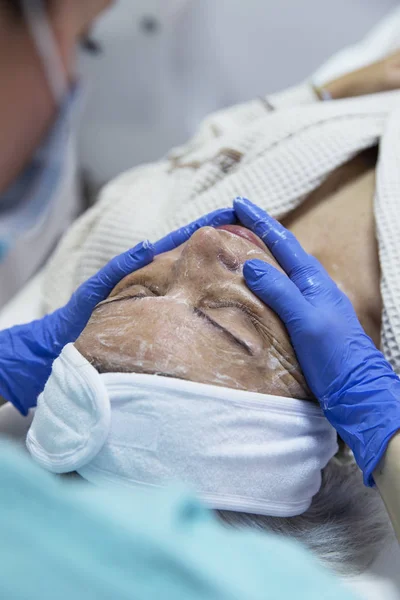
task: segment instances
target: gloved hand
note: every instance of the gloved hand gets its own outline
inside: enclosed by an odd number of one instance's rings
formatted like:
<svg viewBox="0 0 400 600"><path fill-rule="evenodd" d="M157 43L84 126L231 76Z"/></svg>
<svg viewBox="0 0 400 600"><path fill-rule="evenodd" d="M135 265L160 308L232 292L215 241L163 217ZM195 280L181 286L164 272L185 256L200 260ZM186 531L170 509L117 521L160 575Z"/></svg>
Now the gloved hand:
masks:
<svg viewBox="0 0 400 600"><path fill-rule="evenodd" d="M374 484L372 474L384 454L390 439L400 428L400 380L382 354L363 330L350 301L339 289L319 262L313 257L306 253L292 233L287 230L264 211L245 199L239 198L234 201L234 207L239 220L263 240L287 275L280 272L272 266L260 260L246 261L243 272L247 285L264 302L276 312L286 326L299 362L309 387L319 401L327 418L352 450L356 460L364 475L364 483L370 486Z"/></svg>
<svg viewBox="0 0 400 600"><path fill-rule="evenodd" d="M78 288L65 306L39 320L23 325L0 331L0 395L12 403L24 416L34 406L51 372L52 364L67 343L75 341L86 325L95 306L107 297L120 280L127 275L151 262L156 254L171 250L186 241L198 228L206 226L215 226L234 223L236 218L232 208L217 210L169 234L154 244L147 241L139 244L132 249L114 258L96 274Z"/></svg>

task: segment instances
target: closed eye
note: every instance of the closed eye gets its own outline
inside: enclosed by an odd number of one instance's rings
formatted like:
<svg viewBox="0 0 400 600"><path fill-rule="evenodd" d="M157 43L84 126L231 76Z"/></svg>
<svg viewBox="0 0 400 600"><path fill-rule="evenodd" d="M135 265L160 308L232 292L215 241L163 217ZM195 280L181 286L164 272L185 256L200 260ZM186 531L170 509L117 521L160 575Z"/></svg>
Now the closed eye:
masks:
<svg viewBox="0 0 400 600"><path fill-rule="evenodd" d="M252 310L242 302L232 301L224 301L220 302L207 303L207 308L211 309L232 308L237 309L247 317L252 324L255 329L259 333L263 326L259 318L254 310Z"/></svg>
<svg viewBox="0 0 400 600"><path fill-rule="evenodd" d="M144 288L144 286L138 286L136 283L135 286L129 286L133 288L143 287L143 289L139 292L134 293L133 291L129 294L129 288L118 294L114 296L110 296L106 299L96 305L95 310L101 306L115 302L120 302L120 301L141 299L143 298L160 296L158 291L147 286Z"/></svg>
<svg viewBox="0 0 400 600"><path fill-rule="evenodd" d="M205 320L212 325L217 329L222 332L229 338L230 342L234 342L237 345L246 350L249 355L254 356L254 353L251 347L243 340L236 336L230 331L215 321L208 315L198 308L194 308L194 313L201 318Z"/></svg>

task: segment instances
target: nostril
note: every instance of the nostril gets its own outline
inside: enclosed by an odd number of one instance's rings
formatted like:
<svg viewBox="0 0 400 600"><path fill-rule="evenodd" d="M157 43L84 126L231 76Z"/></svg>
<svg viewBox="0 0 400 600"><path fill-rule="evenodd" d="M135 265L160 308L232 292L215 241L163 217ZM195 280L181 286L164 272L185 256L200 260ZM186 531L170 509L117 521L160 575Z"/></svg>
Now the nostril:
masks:
<svg viewBox="0 0 400 600"><path fill-rule="evenodd" d="M218 260L230 271L237 272L239 271L241 267L241 263L240 262L232 253L223 251L222 250L218 252Z"/></svg>
<svg viewBox="0 0 400 600"><path fill-rule="evenodd" d="M225 239L220 235L223 233L212 227L204 227L196 231L188 241L182 255L195 257L198 259L204 260L210 263L214 263L218 260L228 271L237 272L241 270L242 264L233 252L228 247Z"/></svg>

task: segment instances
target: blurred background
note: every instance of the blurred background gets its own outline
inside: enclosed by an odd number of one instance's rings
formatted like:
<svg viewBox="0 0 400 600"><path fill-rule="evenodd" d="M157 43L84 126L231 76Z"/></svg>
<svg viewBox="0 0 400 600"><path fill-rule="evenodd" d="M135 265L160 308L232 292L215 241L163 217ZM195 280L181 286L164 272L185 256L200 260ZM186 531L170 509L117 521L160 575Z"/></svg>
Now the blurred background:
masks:
<svg viewBox="0 0 400 600"><path fill-rule="evenodd" d="M0 282L0 307L9 301L46 262L62 236L76 217L96 201L100 187L122 172L139 164L159 159L173 147L189 140L205 116L219 109L278 91L311 78L314 84L323 84L360 67L371 64L400 48L400 1L387 0L230 0L0 0Z"/></svg>
<svg viewBox="0 0 400 600"><path fill-rule="evenodd" d="M92 40L100 53L81 53L80 70L86 81L86 102L79 137L79 156L89 188L94 191L103 183L120 172L142 162L157 159L172 147L187 140L203 117L214 110L293 85L310 75L318 66L343 47L358 41L399 3L394 0L250 0L118 0L98 20L92 31Z"/></svg>

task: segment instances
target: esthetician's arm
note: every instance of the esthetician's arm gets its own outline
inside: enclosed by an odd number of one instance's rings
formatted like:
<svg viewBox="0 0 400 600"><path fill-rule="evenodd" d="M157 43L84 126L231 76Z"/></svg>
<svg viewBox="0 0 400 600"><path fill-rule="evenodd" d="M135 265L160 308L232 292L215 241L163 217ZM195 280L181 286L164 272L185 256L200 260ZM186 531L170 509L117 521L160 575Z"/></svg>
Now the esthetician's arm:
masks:
<svg viewBox="0 0 400 600"><path fill-rule="evenodd" d="M250 289L275 311L286 326L299 362L309 387L320 403L326 417L351 449L358 464L364 475L364 484L374 486L374 477L378 471L379 488L400 539L400 437L396 434L400 429L400 380L384 357L364 331L350 301L315 258L306 253L292 233L258 207L247 200L240 198L235 200L234 207L239 220L263 239L285 272L280 272L265 261L253 260L245 263L243 274Z"/></svg>

